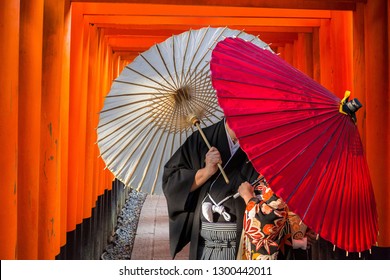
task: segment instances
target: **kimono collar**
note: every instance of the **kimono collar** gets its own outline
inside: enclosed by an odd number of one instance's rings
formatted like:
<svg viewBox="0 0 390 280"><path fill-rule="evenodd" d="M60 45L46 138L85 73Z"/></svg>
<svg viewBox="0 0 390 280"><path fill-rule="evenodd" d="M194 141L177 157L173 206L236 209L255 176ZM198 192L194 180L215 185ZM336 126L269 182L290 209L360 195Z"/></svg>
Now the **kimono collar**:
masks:
<svg viewBox="0 0 390 280"><path fill-rule="evenodd" d="M229 147L231 155L235 155L234 154L238 149L240 146L238 142L234 143L232 139L227 130L226 125L226 118L224 121L224 125L226 134Z"/></svg>

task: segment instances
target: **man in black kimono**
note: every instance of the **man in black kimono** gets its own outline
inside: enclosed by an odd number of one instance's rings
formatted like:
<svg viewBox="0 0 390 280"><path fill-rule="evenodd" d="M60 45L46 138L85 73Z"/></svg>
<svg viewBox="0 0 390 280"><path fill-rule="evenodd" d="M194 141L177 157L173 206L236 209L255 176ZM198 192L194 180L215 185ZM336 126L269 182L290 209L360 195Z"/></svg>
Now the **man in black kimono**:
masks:
<svg viewBox="0 0 390 280"><path fill-rule="evenodd" d="M193 133L165 165L163 177L163 191L167 201L169 217L170 243L170 251L173 258L190 241L190 259L235 259L242 231L242 221L245 208L245 203L241 197L234 199L233 195L237 193L238 186L245 181L252 182L258 175L244 152L240 149L233 131L225 123L225 119L215 124L202 130L212 147L210 151L198 131ZM230 182L226 183L217 166L218 162L222 164Z"/></svg>

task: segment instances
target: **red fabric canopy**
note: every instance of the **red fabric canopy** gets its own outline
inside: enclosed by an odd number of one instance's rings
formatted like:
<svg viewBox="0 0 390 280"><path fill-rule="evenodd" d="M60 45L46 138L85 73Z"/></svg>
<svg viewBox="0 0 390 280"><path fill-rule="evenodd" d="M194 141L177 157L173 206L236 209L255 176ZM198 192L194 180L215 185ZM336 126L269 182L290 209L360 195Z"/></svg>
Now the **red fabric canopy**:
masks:
<svg viewBox="0 0 390 280"><path fill-rule="evenodd" d="M219 42L213 51L211 60L212 82L217 93L218 101L225 114L227 121L236 134L241 146L258 172L264 175L274 192L285 200L291 210L299 215L305 224L324 238L340 248L350 252L361 252L371 248L377 241L378 226L376 205L367 163L357 127L349 115L338 112L341 100L328 90L303 73L293 67L271 51L262 49L241 39L228 38Z"/></svg>

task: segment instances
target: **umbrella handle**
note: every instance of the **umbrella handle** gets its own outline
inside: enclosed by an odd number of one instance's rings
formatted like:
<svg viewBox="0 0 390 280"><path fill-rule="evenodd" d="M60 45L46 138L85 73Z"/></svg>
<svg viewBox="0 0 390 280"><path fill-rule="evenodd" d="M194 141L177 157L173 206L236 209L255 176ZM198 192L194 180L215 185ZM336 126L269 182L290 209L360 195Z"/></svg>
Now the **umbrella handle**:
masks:
<svg viewBox="0 0 390 280"><path fill-rule="evenodd" d="M194 121L193 123L195 124L198 129L202 137L206 144L209 149L211 148L211 146L206 137L204 133L199 124L199 121ZM226 183L227 184L229 184L229 180L224 170L223 169L222 165L219 163L218 162L218 167L222 175L223 176Z"/></svg>

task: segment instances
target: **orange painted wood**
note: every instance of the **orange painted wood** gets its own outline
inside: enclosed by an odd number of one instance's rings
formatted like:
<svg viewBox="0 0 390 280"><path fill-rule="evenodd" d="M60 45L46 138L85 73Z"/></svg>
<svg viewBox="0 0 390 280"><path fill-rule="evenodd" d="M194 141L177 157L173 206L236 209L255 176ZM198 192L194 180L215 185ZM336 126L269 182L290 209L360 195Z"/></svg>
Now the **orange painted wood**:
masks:
<svg viewBox="0 0 390 280"><path fill-rule="evenodd" d="M367 121L366 114L366 108L365 104L367 104L366 88L365 63L365 50L364 17L364 4L358 4L356 10L353 14L353 83L354 85L353 96L357 98L364 105L357 114L358 120L358 128L362 141L364 149L365 151L367 149L366 142L366 125Z"/></svg>
<svg viewBox="0 0 390 280"><path fill-rule="evenodd" d="M2 173L1 177L0 198L0 260L15 259L17 255L17 213L18 173L17 161L18 145L18 73L19 51L19 25L20 1L16 0L10 1L0 1L0 60L2 64L0 79L1 88L0 95L0 169Z"/></svg>
<svg viewBox="0 0 390 280"><path fill-rule="evenodd" d="M121 24L134 23L141 24L157 25L161 24L180 25L184 24L189 25L194 29L211 25L213 27L241 25L262 26L277 26L282 27L287 26L291 27L300 26L316 27L320 26L321 19L311 18L263 18L245 17L241 18L229 17L210 17L208 18L188 16L141 16L137 15L131 16L126 15L122 16L118 16L114 15L110 16L104 16L86 15L85 18L88 22L99 24L105 24L110 23Z"/></svg>
<svg viewBox="0 0 390 280"><path fill-rule="evenodd" d="M64 30L62 70L62 83L60 101L60 125L59 156L60 163L58 166L58 173L60 177L61 189L60 202L60 207L61 211L60 216L61 220L60 227L60 247L66 246L67 229L68 195L68 157L69 135L69 96L70 74L70 45L69 43L71 39L71 13L69 5L65 5L64 20Z"/></svg>
<svg viewBox="0 0 390 280"><path fill-rule="evenodd" d="M179 4L186 5L197 5L204 6L202 5L219 6L250 7L275 8L304 9L319 9L332 10L330 9L339 10L354 10L356 6L356 2L366 1L364 0L329 0L325 1L321 0L313 0L309 1L305 0L283 0L279 1L271 0L247 0L243 1L221 0L182 0ZM174 5L178 3L177 0L144 0L143 3L164 4L170 5ZM139 3L139 0L107 0L104 2L111 3ZM72 3L80 2L85 3L92 2L96 2L96 0L71 0Z"/></svg>
<svg viewBox="0 0 390 280"><path fill-rule="evenodd" d="M155 25L140 25L133 23L129 23L125 25L118 25L114 23L99 24L91 22L90 23L97 27L104 29L105 35L108 36L120 35L127 36L125 35L136 36L170 36L174 34L179 34L188 30L193 26L191 25L175 25L159 24L157 29ZM258 26L244 25L241 24L237 25L231 25L228 27L232 29L243 30L248 33L256 35L264 33L273 33L284 32L288 33L311 32L313 31L313 27L301 26Z"/></svg>
<svg viewBox="0 0 390 280"><path fill-rule="evenodd" d="M40 0L32 2L28 0L22 0L20 8L20 40L19 75L19 115L18 132L19 136L18 145L18 186L19 190L18 195L18 240L17 253L18 259L38 259L38 224L40 169L40 136L41 124L42 60L43 13L44 1Z"/></svg>
<svg viewBox="0 0 390 280"><path fill-rule="evenodd" d="M321 83L321 74L320 55L320 43L319 32L319 28L314 28L312 34L313 46L312 44L313 52L313 79L318 82Z"/></svg>
<svg viewBox="0 0 390 280"><path fill-rule="evenodd" d="M131 3L121 4L118 2L114 5L107 3L96 3L86 4L74 3L73 6L83 6L83 13L87 15L132 15L146 15L159 16L164 15L169 16L176 15L206 17L217 17L221 16L240 17L259 17L298 18L330 18L330 14L329 9L321 10L309 10L285 8L282 7L278 9L270 8L264 8L253 6L247 7L242 3L239 5L232 5L232 0L230 4L216 6L209 3L206 5L200 5L196 2L193 6L183 5L184 3L176 1L173 5L163 5L156 3L152 4L142 3L138 0L137 3Z"/></svg>
<svg viewBox="0 0 390 280"><path fill-rule="evenodd" d="M319 35L320 57L320 65L321 69L320 76L320 83L325 87L334 93L334 79L333 74L334 70L333 57L333 46L331 41L330 30L330 20L322 20L321 25L319 29Z"/></svg>
<svg viewBox="0 0 390 280"><path fill-rule="evenodd" d="M352 45L353 41L352 14L351 12L332 11L331 27L330 31L332 43L332 57L334 68L333 67L334 75L334 93L341 98L344 97L345 90L350 90L353 97L354 91L352 77L352 73L353 49Z"/></svg>
<svg viewBox="0 0 390 280"><path fill-rule="evenodd" d="M277 53L282 59L286 59L284 58L285 50L284 52L284 47L279 47L278 46L276 54Z"/></svg>
<svg viewBox="0 0 390 280"><path fill-rule="evenodd" d="M284 58L289 64L294 65L294 47L293 43L288 43L290 44L286 44L284 50Z"/></svg>
<svg viewBox="0 0 390 280"><path fill-rule="evenodd" d="M378 1L368 1L365 7L365 32L366 96L366 105L367 127L366 139L367 157L375 193L379 217L379 230L380 234L378 240L379 246L390 247L390 215L388 205L390 198L390 194L389 190L390 186L389 145L390 136L389 127L389 89L388 74L389 68L387 56L389 47L387 37L388 33L387 12L387 4L385 0Z"/></svg>
<svg viewBox="0 0 390 280"><path fill-rule="evenodd" d="M79 25L78 28L83 29L82 36L81 55L81 60L79 65L81 73L81 75L75 79L78 85L76 89L78 93L73 95L73 98L77 98L79 103L78 112L79 117L77 121L77 136L78 140L77 145L78 154L77 158L78 180L77 206L76 223L81 224L84 217L84 203L87 195L85 181L85 173L86 165L85 167L86 149L86 119L87 109L88 87L88 74L89 52L89 43L88 24L83 21L82 25Z"/></svg>
<svg viewBox="0 0 390 280"><path fill-rule="evenodd" d="M307 75L311 77L313 77L313 56L312 39L311 34L301 33L299 33L296 45L297 58L297 62L296 65L298 69Z"/></svg>
<svg viewBox="0 0 390 280"><path fill-rule="evenodd" d="M89 60L88 61L88 81L86 94L87 98L86 119L86 129L85 164L85 192L84 197L83 218L87 218L91 217L93 205L93 187L96 174L96 167L95 162L97 157L96 152L96 146L95 142L97 141L96 132L98 112L96 104L98 97L97 91L100 83L98 79L97 71L98 55L97 49L98 47L98 36L96 27L88 26L88 30L87 30L89 38L88 51Z"/></svg>
<svg viewBox="0 0 390 280"><path fill-rule="evenodd" d="M39 209L39 222L38 255L38 259L53 259L59 253L60 207L58 203L61 187L59 180L58 171L59 158L58 155L60 98L62 81L61 76L63 54L62 49L64 22L64 1L48 0L44 0L43 50L42 75L42 96L41 119L41 147L40 170Z"/></svg>
<svg viewBox="0 0 390 280"><path fill-rule="evenodd" d="M83 43L82 39L84 28L82 28L83 25L82 16L75 6L72 8L71 27L71 39L70 46L71 50L70 65L69 107L69 131L68 164L68 176L67 217L67 231L75 230L78 219L77 220L78 214L79 188L84 187L79 185L79 140L80 142L79 134L80 130L79 129L81 115L80 110L81 106L80 95L85 93L80 91L81 87L83 52L82 43Z"/></svg>
<svg viewBox="0 0 390 280"><path fill-rule="evenodd" d="M152 45L160 43L164 41L173 34L164 36L158 35L153 36L127 35L106 35L109 44L115 52L122 51L142 52L150 48ZM271 43L273 46L278 45L282 46L287 43L291 43L297 39L297 33L291 32L261 32L253 34L261 39L261 40L267 43ZM181 31L175 34L183 33Z"/></svg>

